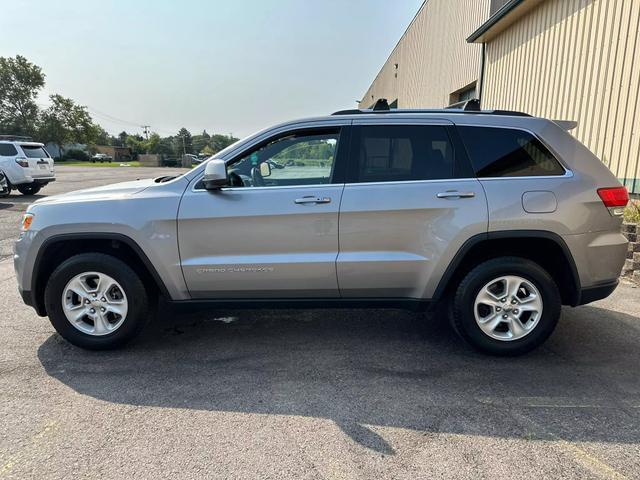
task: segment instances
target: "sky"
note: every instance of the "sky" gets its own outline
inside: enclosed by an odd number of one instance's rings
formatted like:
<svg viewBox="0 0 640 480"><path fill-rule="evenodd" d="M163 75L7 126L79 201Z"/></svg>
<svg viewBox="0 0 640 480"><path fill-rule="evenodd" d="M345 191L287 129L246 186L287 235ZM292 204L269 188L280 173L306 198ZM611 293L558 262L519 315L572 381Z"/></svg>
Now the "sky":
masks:
<svg viewBox="0 0 640 480"><path fill-rule="evenodd" d="M340 109L355 107L420 7L422 0L58 0L0 0L0 56L21 55L41 67L46 75L46 84L37 102L46 107L49 94L58 93L88 107L95 121L111 133L142 132L141 125L148 125L162 136L175 134L181 126L196 134L202 132L232 134L241 137L278 122L302 117L327 114Z"/></svg>

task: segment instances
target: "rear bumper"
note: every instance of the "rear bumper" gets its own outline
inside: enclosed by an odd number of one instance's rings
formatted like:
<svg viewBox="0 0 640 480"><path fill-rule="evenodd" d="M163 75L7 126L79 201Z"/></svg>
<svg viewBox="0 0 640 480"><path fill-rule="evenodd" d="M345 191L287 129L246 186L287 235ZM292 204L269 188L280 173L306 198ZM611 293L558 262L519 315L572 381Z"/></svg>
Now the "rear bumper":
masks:
<svg viewBox="0 0 640 480"><path fill-rule="evenodd" d="M619 282L616 278L616 280L605 284L584 288L581 290L580 299L577 305L583 305L599 300L603 299L607 297L617 288Z"/></svg>
<svg viewBox="0 0 640 480"><path fill-rule="evenodd" d="M54 177L49 177L45 178L35 178L33 179L33 183L37 184L41 184L45 185L56 180L56 178Z"/></svg>
<svg viewBox="0 0 640 480"><path fill-rule="evenodd" d="M52 182L56 180L55 176L47 177L41 177L23 176L10 182L14 185L33 184L46 184Z"/></svg>
<svg viewBox="0 0 640 480"><path fill-rule="evenodd" d="M582 290L594 289L606 285L612 285L620 275L625 261L628 249L628 240L618 231L609 231L591 232L582 234L564 235L563 238L573 257L577 269Z"/></svg>

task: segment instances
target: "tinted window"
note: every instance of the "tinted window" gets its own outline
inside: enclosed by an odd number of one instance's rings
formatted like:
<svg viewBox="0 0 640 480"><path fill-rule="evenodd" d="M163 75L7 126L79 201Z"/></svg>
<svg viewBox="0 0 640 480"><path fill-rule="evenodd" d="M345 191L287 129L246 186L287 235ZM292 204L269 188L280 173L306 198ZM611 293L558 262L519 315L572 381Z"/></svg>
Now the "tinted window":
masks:
<svg viewBox="0 0 640 480"><path fill-rule="evenodd" d="M39 146L25 145L20 145L26 157L31 158L48 158L49 156L43 147Z"/></svg>
<svg viewBox="0 0 640 480"><path fill-rule="evenodd" d="M339 130L325 130L292 134L277 138L269 142L258 149L247 154L232 164L229 171L234 174L230 180L233 186L241 186L252 187L297 185L330 183L339 140Z"/></svg>
<svg viewBox="0 0 640 480"><path fill-rule="evenodd" d="M563 168L543 144L530 133L520 130L485 127L458 127L476 173L478 177L505 177L561 175L565 173Z"/></svg>
<svg viewBox="0 0 640 480"><path fill-rule="evenodd" d="M441 126L362 126L355 129L355 136L352 142L354 146L351 178L351 182L374 182L446 179L452 177L454 158L453 148L445 127Z"/></svg>
<svg viewBox="0 0 640 480"><path fill-rule="evenodd" d="M13 145L11 144L6 144L0 143L0 156L13 156L17 155L17 151Z"/></svg>

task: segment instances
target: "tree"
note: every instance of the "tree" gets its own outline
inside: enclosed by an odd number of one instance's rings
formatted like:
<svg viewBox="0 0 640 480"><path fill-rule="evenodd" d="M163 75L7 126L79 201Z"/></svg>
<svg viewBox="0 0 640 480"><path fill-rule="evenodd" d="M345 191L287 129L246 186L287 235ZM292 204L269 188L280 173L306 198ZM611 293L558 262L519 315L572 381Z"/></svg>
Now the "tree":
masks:
<svg viewBox="0 0 640 480"><path fill-rule="evenodd" d="M161 138L153 153L165 155L170 156L174 155L174 145L175 137L169 136L171 137L167 137Z"/></svg>
<svg viewBox="0 0 640 480"><path fill-rule="evenodd" d="M105 130L100 126L99 125L95 125L96 129L96 133L95 144L100 145L110 145L112 140L112 136Z"/></svg>
<svg viewBox="0 0 640 480"><path fill-rule="evenodd" d="M210 156L215 154L216 153L210 145L206 145L199 153L206 154L204 155Z"/></svg>
<svg viewBox="0 0 640 480"><path fill-rule="evenodd" d="M157 133L153 132L151 134L146 142L146 149L147 153L151 153L154 154L159 153L158 150L160 145L161 139L161 138Z"/></svg>
<svg viewBox="0 0 640 480"><path fill-rule="evenodd" d="M103 131L100 127L94 124L86 108L77 104L72 100L59 95L55 94L50 96L51 104L42 114L40 119L38 132L39 140L46 143L51 142L61 146L67 143L77 143L86 144L95 143L98 139Z"/></svg>
<svg viewBox="0 0 640 480"><path fill-rule="evenodd" d="M31 63L24 57L18 55L14 58L0 57L0 132L18 135L35 135L37 126L38 107L35 101L39 91L44 85L45 76L40 67Z"/></svg>
<svg viewBox="0 0 640 480"><path fill-rule="evenodd" d="M231 135L213 134L211 138L210 144L215 153L216 153L239 140Z"/></svg>
<svg viewBox="0 0 640 480"><path fill-rule="evenodd" d="M125 145L130 148L133 156L135 159L140 154L146 153L147 147L145 139L139 134L133 135L128 135L125 142Z"/></svg>
<svg viewBox="0 0 640 480"><path fill-rule="evenodd" d="M202 152L205 147L209 145L211 137L204 129L201 135L194 135L192 138L193 151L197 154Z"/></svg>
<svg viewBox="0 0 640 480"><path fill-rule="evenodd" d="M187 129L183 127L179 130L177 135L174 141L174 153L177 157L181 157L185 153L193 153L192 137L190 133Z"/></svg>

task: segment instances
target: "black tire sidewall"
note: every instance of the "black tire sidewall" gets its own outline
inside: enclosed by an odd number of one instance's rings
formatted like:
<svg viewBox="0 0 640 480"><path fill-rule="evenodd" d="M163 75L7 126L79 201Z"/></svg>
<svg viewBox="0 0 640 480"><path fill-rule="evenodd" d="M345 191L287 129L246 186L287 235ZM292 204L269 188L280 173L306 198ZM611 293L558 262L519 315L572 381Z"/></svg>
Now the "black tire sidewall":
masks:
<svg viewBox="0 0 640 480"><path fill-rule="evenodd" d="M82 348L97 350L115 348L123 345L138 335L146 322L148 307L148 299L146 291L138 275L123 262L116 258L103 254L81 254L70 258L64 262L54 271L49 279L45 292L45 305L47 313L52 324L58 333L69 342ZM117 281L123 288L128 301L128 311L124 322L115 332L102 336L91 336L75 328L66 317L62 305L62 293L70 279L79 274L90 271L95 271L108 275Z"/></svg>
<svg viewBox="0 0 640 480"><path fill-rule="evenodd" d="M38 193L42 187L38 185L28 184L23 186L21 185L17 187L17 188L20 193L24 195L34 195Z"/></svg>
<svg viewBox="0 0 640 480"><path fill-rule="evenodd" d="M557 286L551 276L537 264L526 259L514 257L506 257L499 259L494 259L483 263L469 272L459 286L454 299L453 312L454 328L459 335L474 347L484 352L497 355L519 355L534 349L544 342L553 332L559 319L561 307L561 301ZM539 290L543 304L543 312L538 324L530 333L520 339L511 341L503 341L491 338L482 331L475 320L474 309L475 298L482 287L492 280L505 275L517 275L531 282Z"/></svg>

